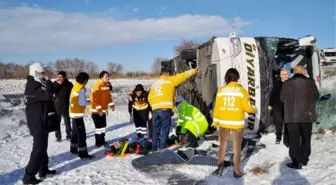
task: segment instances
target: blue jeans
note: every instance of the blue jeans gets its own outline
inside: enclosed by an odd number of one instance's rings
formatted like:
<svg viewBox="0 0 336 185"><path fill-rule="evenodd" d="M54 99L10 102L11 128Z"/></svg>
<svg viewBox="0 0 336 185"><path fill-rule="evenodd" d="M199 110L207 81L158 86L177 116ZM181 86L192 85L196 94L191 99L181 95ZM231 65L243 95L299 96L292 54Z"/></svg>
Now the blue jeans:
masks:
<svg viewBox="0 0 336 185"><path fill-rule="evenodd" d="M171 125L171 110L169 109L160 109L158 110L154 110L153 112L153 116L154 126L152 138L152 149L155 150L157 149L158 144L158 137L159 133L161 134L160 145L159 143L159 148L162 149L166 148L166 145L168 138Z"/></svg>

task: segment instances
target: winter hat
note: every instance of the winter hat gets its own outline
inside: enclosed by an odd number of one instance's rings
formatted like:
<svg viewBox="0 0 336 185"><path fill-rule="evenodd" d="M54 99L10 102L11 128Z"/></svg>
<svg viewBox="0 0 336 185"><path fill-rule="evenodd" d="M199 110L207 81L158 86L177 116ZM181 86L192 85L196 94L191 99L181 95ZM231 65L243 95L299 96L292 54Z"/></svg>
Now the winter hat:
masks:
<svg viewBox="0 0 336 185"><path fill-rule="evenodd" d="M44 74L45 70L45 67L40 63L34 63L30 65L29 68L29 75L30 75L34 77L41 76L43 72Z"/></svg>

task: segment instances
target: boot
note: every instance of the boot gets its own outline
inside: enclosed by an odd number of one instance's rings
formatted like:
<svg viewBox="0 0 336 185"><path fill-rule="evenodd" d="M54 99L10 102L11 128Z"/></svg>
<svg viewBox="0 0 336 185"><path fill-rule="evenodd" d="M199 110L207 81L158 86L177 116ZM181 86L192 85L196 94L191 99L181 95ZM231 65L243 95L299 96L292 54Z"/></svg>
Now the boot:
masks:
<svg viewBox="0 0 336 185"><path fill-rule="evenodd" d="M303 166L307 166L307 165L309 161L309 159L305 160L303 160L302 163Z"/></svg>
<svg viewBox="0 0 336 185"><path fill-rule="evenodd" d="M73 155L77 155L78 153L78 145L71 145L70 149L70 153Z"/></svg>
<svg viewBox="0 0 336 185"><path fill-rule="evenodd" d="M209 135L215 133L217 131L216 127L209 126L205 134L205 135Z"/></svg>
<svg viewBox="0 0 336 185"><path fill-rule="evenodd" d="M239 178L244 176L245 175L247 174L242 172L235 173L237 172L233 171L233 175L235 178Z"/></svg>
<svg viewBox="0 0 336 185"><path fill-rule="evenodd" d="M296 163L292 162L294 163L289 163L285 164L287 165L287 167L294 169L302 169L302 164L300 163Z"/></svg>
<svg viewBox="0 0 336 185"><path fill-rule="evenodd" d="M35 179L37 178L36 177L31 175L29 175L28 176L27 171L24 176L22 181L24 185L25 184L38 184L42 182L42 180Z"/></svg>
<svg viewBox="0 0 336 185"><path fill-rule="evenodd" d="M105 140L105 133L102 133L101 136L101 144L105 146L105 145L109 145L108 144Z"/></svg>
<svg viewBox="0 0 336 185"><path fill-rule="evenodd" d="M218 165L218 167L212 174L212 175L217 176L222 176L224 168L224 166L222 165Z"/></svg>
<svg viewBox="0 0 336 185"><path fill-rule="evenodd" d="M40 178L44 178L48 175L55 175L56 174L56 170L52 170L48 169L47 171L42 174L41 172L39 175Z"/></svg>
<svg viewBox="0 0 336 185"><path fill-rule="evenodd" d="M89 160L93 158L94 156L93 155L89 155L87 151L83 151L79 152L79 153L78 157L79 156L81 160Z"/></svg>
<svg viewBox="0 0 336 185"><path fill-rule="evenodd" d="M97 147L101 147L103 145L101 139L102 141L102 134L95 134L95 142L96 140L95 144L96 142L95 146Z"/></svg>

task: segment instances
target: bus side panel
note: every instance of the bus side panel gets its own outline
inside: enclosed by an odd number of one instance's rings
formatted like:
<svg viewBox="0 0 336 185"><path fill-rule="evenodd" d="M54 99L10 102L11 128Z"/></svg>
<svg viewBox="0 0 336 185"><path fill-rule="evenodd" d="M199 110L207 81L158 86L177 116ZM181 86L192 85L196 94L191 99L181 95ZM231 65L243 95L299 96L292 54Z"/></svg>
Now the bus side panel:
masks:
<svg viewBox="0 0 336 185"><path fill-rule="evenodd" d="M260 84L261 78L260 74L259 53L256 42L254 38L241 38L242 52L238 55L237 55L233 61L233 65L240 71L240 82L243 87L248 91L249 95L249 100L251 105L255 105L257 108L256 114L252 113L247 114L245 121L245 134L256 134L259 130L259 125L261 114L261 106L265 106L261 104L261 88Z"/></svg>

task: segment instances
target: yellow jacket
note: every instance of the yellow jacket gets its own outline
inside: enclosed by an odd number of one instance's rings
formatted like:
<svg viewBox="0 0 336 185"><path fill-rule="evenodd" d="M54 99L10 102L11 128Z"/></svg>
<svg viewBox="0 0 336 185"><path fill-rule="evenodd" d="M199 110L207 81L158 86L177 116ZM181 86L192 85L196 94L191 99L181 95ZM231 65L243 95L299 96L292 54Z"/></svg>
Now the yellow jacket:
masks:
<svg viewBox="0 0 336 185"><path fill-rule="evenodd" d="M167 76L161 75L159 80L153 84L151 88L149 93L148 100L152 108L152 110L161 109L173 109L175 104L174 100L175 96L175 88L193 75L196 74L196 71L197 70L194 69L178 74L174 76Z"/></svg>
<svg viewBox="0 0 336 185"><path fill-rule="evenodd" d="M91 114L97 114L101 112L106 113L109 107L111 108L115 107L114 106L113 100L110 93L110 84L105 82L101 80L97 80L99 81L93 86L92 91L90 97L91 102L90 109Z"/></svg>
<svg viewBox="0 0 336 185"><path fill-rule="evenodd" d="M86 105L80 105L80 101L82 100L79 100L80 96L80 92L83 90L84 97L80 97L83 98L85 101L85 94L86 90L84 86L85 85L80 84L76 82L73 87L71 91L70 98L69 116L72 118L80 118L84 116L85 108L86 110Z"/></svg>
<svg viewBox="0 0 336 185"><path fill-rule="evenodd" d="M245 127L245 112L252 113L256 111L255 107L250 105L249 100L249 94L241 85L236 82L231 82L225 86L218 89L216 97L214 110L213 117L213 121L212 126L218 126L229 129L241 129Z"/></svg>

